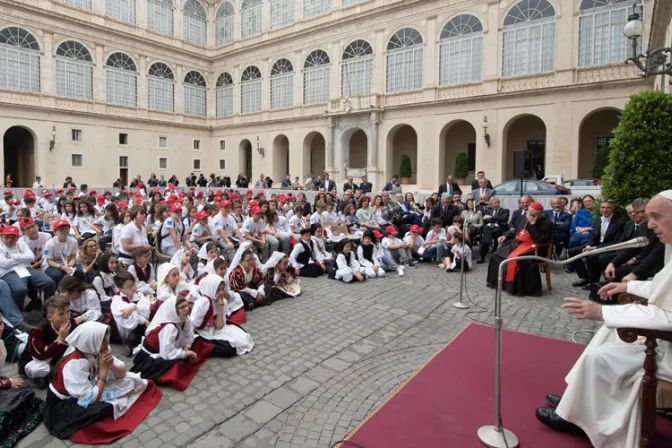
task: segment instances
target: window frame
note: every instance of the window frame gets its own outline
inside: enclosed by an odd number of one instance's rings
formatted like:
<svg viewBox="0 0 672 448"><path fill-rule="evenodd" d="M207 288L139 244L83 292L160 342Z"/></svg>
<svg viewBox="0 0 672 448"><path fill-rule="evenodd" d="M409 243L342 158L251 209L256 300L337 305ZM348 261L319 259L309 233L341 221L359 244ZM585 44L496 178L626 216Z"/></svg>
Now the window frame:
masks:
<svg viewBox="0 0 672 448"><path fill-rule="evenodd" d="M84 167L83 154L77 153L72 153L71 156L71 168L82 168ZM75 163L77 156L79 159L79 163L77 164Z"/></svg>

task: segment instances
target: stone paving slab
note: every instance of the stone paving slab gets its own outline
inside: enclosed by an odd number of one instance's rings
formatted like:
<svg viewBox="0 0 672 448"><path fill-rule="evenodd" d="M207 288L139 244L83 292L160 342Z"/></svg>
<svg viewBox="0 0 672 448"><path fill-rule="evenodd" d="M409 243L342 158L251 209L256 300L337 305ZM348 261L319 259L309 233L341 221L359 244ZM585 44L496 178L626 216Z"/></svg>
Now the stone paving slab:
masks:
<svg viewBox="0 0 672 448"><path fill-rule="evenodd" d="M464 301L471 306L468 310L458 310L451 305L459 296L460 274L443 272L435 266L424 264L400 277L394 275L357 284L346 284L325 278L302 279L303 295L249 312L245 327L253 336L256 346L253 352L242 357L208 360L188 389L183 392L163 388L164 398L133 434L113 444L127 448L177 447L321 447L328 447L348 433L388 397L425 362L470 322L493 323L494 292L485 286L485 265L477 265L467 276L467 287ZM504 296L502 308L506 329L561 339L588 343L597 324L576 321L559 308L564 296L586 297L585 292L570 286L576 277L554 267L552 291L539 298ZM17 446L34 448L74 446L71 442L53 439L42 424ZM3 374L10 376L16 372L16 365L7 365ZM132 365L115 346L115 355Z"/></svg>

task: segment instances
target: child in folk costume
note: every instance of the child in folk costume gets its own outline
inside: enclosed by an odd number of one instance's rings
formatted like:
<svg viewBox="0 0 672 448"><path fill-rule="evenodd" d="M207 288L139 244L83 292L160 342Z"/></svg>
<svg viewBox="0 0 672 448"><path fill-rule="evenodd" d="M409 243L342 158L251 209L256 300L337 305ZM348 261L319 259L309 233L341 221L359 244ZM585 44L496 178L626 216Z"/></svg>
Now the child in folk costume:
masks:
<svg viewBox="0 0 672 448"><path fill-rule="evenodd" d="M282 252L275 251L263 267L263 271L266 283L266 293L271 300L275 300L290 297L295 297L299 295L301 291L300 285L300 281L295 275L295 271L290 265L288 256Z"/></svg>
<svg viewBox="0 0 672 448"><path fill-rule="evenodd" d="M261 265L253 251L251 242L242 242L238 249L226 274L226 279L232 291L237 292L245 304L246 308L251 310L256 306L261 306L270 304L265 295L265 284Z"/></svg>
<svg viewBox="0 0 672 448"><path fill-rule="evenodd" d="M226 311L231 296L227 291L226 283L222 277L209 273L199 284L200 297L195 301L190 318L199 336L206 342L214 345L215 349L209 356L224 357L229 357L246 354L254 349L254 344L250 335L237 325L226 323ZM242 257L244 259L252 252L248 249Z"/></svg>
<svg viewBox="0 0 672 448"><path fill-rule="evenodd" d="M245 308L244 303L238 293L232 291L229 285L227 283L227 292L230 296L226 308L226 319L227 323L231 323L241 325L247 322L245 314ZM228 264L226 260L221 257L210 261L206 266L204 271L203 278L210 274L217 275L223 278L226 278L227 266Z"/></svg>
<svg viewBox="0 0 672 448"><path fill-rule="evenodd" d="M329 233L328 229L319 224L312 224L310 229L312 237L311 238L313 242L313 247L316 252L320 254L318 258L322 258L326 264L334 262L334 258L332 252L327 249L325 238L327 233Z"/></svg>
<svg viewBox="0 0 672 448"><path fill-rule="evenodd" d="M317 277L321 275L325 272L326 268L324 264L324 260L319 252L315 249L315 245L312 239L310 229L300 229L300 238L294 247L289 257L290 264L297 274L306 277Z"/></svg>
<svg viewBox="0 0 672 448"><path fill-rule="evenodd" d="M151 319L164 301L173 296L178 295L183 291L188 291L185 297L189 300L193 296L198 294L198 289L197 285L191 285L184 281L179 271L179 268L170 263L164 263L159 266L157 274L157 291L156 300L151 307Z"/></svg>
<svg viewBox="0 0 672 448"><path fill-rule="evenodd" d="M196 276L193 268L190 263L191 261L191 251L185 249L181 249L174 253L170 263L178 268L180 275L185 282L190 284Z"/></svg>
<svg viewBox="0 0 672 448"><path fill-rule="evenodd" d="M131 372L139 373L143 379L149 379L161 385L169 386L181 391L185 390L200 368L205 362L206 357L215 349L214 345L196 339L193 325L189 317L190 310L187 298L172 296L162 304L147 330L139 351L135 357Z"/></svg>
<svg viewBox="0 0 672 448"><path fill-rule="evenodd" d="M368 278L385 277L385 272L380 264L379 253L375 245L376 239L372 230L368 230L364 232L362 239L362 244L357 247L357 258L359 263L365 270L365 274ZM403 267L400 274L403 275Z"/></svg>
<svg viewBox="0 0 672 448"><path fill-rule="evenodd" d="M106 324L110 323L109 315L103 315L101 306L101 302L97 292L91 285L74 276L66 276L59 282L58 289L62 297L70 301L70 313L74 319L76 325L89 321L98 321Z"/></svg>
<svg viewBox="0 0 672 448"><path fill-rule="evenodd" d="M446 272L461 271L462 260L464 259L464 271L469 271L472 267L472 252L470 247L464 243L463 233L458 232L452 233L451 242L452 246L448 256L444 258L443 262Z"/></svg>
<svg viewBox="0 0 672 448"><path fill-rule="evenodd" d="M217 256L217 245L213 242L207 242L206 244L202 245L198 253L198 258L199 260L197 268L197 276L201 276L205 271L205 267L209 261L214 260Z"/></svg>
<svg viewBox="0 0 672 448"><path fill-rule="evenodd" d="M335 279L348 283L356 279L361 282L365 281L365 269L359 264L353 251L351 242L348 240L342 240L337 244L336 251L336 266Z"/></svg>
<svg viewBox="0 0 672 448"><path fill-rule="evenodd" d="M131 433L135 427L129 429L129 423L134 423L143 418L158 404L162 394L155 387L154 383L142 379L137 373L127 373L124 363L113 356L109 349L109 338L110 328L106 325L96 322L86 322L75 329L66 339L68 348L47 393L47 401L44 423L51 434L61 439L69 438L74 442L93 444L105 444ZM108 429L128 413L129 417L118 424L119 428Z"/></svg>
<svg viewBox="0 0 672 448"><path fill-rule="evenodd" d="M132 274L136 282L136 286L137 290L145 295L154 295L157 288L157 284L155 272L153 267L149 260L149 256L150 250L147 248L139 247L130 251L134 261L128 268L128 272Z"/></svg>
<svg viewBox="0 0 672 448"><path fill-rule="evenodd" d="M46 387L47 383L46 379L52 368L63 355L68 347L65 340L69 334L74 322L71 322L69 301L61 297L52 297L45 302L44 307L46 313L47 323L40 327L34 327L29 334L27 348L21 355L19 362L19 372L24 373L28 378L35 379L36 387L41 388ZM2 356L3 363L6 357Z"/></svg>
<svg viewBox="0 0 672 448"><path fill-rule="evenodd" d="M117 291L114 281L114 274L117 268L117 256L113 253L109 252L102 255L99 260L99 264L100 270L97 276L93 279L92 284L98 294L101 305L101 309L104 315L110 315L111 300Z"/></svg>
<svg viewBox="0 0 672 448"><path fill-rule="evenodd" d="M135 281L132 275L127 272L120 272L114 276L114 282L118 289L118 293L112 299L111 311L120 337L124 346L124 355L130 356L134 348L140 344L141 339L150 323L149 321L150 313L150 303L142 293L138 293L135 286Z"/></svg>

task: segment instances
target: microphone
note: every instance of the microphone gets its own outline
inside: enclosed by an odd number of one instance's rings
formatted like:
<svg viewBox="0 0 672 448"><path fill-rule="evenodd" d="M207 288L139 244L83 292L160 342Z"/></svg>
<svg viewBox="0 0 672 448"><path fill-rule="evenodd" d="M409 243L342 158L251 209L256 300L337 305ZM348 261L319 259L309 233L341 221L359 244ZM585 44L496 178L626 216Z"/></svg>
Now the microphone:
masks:
<svg viewBox="0 0 672 448"><path fill-rule="evenodd" d="M625 242L615 244L602 248L594 249L586 253L589 255L594 255L624 249L640 248L648 245L649 241L647 237L637 237Z"/></svg>

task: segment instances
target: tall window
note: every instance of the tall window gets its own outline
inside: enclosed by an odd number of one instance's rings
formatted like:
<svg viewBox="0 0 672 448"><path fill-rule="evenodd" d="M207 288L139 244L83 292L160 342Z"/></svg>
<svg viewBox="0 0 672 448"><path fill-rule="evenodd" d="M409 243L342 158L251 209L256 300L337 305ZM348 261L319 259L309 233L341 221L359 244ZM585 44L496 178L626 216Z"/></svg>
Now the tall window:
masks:
<svg viewBox="0 0 672 448"><path fill-rule="evenodd" d="M58 0L63 3L68 4L67 5L83 9L90 11L92 10L92 0Z"/></svg>
<svg viewBox="0 0 672 448"><path fill-rule="evenodd" d="M512 7L505 17L503 36L503 63L502 72L503 76L518 76L552 71L554 67L555 13L552 5L546 0L521 0Z"/></svg>
<svg viewBox="0 0 672 448"><path fill-rule="evenodd" d="M450 20L444 27L441 33L440 40L439 85L449 85L482 81L482 62L483 28L481 23L475 16L468 14L461 14Z"/></svg>
<svg viewBox="0 0 672 448"><path fill-rule="evenodd" d="M293 66L289 60L282 58L275 62L271 71L271 109L278 109L291 107L293 103Z"/></svg>
<svg viewBox="0 0 672 448"><path fill-rule="evenodd" d="M118 52L110 55L107 60L106 67L106 91L107 103L135 107L137 104L137 69L133 60L124 53Z"/></svg>
<svg viewBox="0 0 672 448"><path fill-rule="evenodd" d="M303 0L303 15L304 19L310 18L325 14L331 11L331 0Z"/></svg>
<svg viewBox="0 0 672 448"><path fill-rule="evenodd" d="M173 36L173 0L147 0L147 26L149 30L162 34Z"/></svg>
<svg viewBox="0 0 672 448"><path fill-rule="evenodd" d="M241 6L241 32L242 38L245 38L259 34L262 32L262 0L243 0Z"/></svg>
<svg viewBox="0 0 672 448"><path fill-rule="evenodd" d="M106 0L105 7L105 14L110 17L118 21L136 25L136 0Z"/></svg>
<svg viewBox="0 0 672 448"><path fill-rule="evenodd" d="M24 29L16 27L8 27L0 30L0 88L4 89L28 92L40 92L40 61L39 46L34 36Z"/></svg>
<svg viewBox="0 0 672 448"><path fill-rule="evenodd" d="M579 26L579 66L585 66L616 63L620 63L629 57L630 42L623 34L623 28L630 13L629 8L633 5L633 0L583 0L580 7L581 11ZM642 3L638 0L637 5ZM641 40L639 42L641 48Z"/></svg>
<svg viewBox="0 0 672 448"><path fill-rule="evenodd" d="M304 66L304 104L314 104L327 102L330 94L330 61L327 53L321 50L315 50L307 56Z"/></svg>
<svg viewBox="0 0 672 448"><path fill-rule="evenodd" d="M342 7L344 7L352 5L362 2L366 0L342 0Z"/></svg>
<svg viewBox="0 0 672 448"><path fill-rule="evenodd" d="M207 95L207 87L204 77L199 73L195 71L191 71L186 74L184 81L184 114L188 115L205 117L207 113L206 99Z"/></svg>
<svg viewBox="0 0 672 448"><path fill-rule="evenodd" d="M373 77L373 52L369 43L363 40L356 40L345 47L342 57L341 84L342 95L346 97L364 95L370 95L372 91Z"/></svg>
<svg viewBox="0 0 672 448"><path fill-rule="evenodd" d="M241 78L241 102L242 104L241 111L244 115L246 113L261 112L262 85L262 78L261 73L256 66L248 66L243 72Z"/></svg>
<svg viewBox="0 0 672 448"><path fill-rule="evenodd" d="M233 42L234 38L234 9L230 2L224 2L218 9L216 15L216 45L221 46Z"/></svg>
<svg viewBox="0 0 672 448"><path fill-rule="evenodd" d="M88 49L78 42L72 41L65 41L59 45L56 52L57 74L57 96L86 100L93 100L92 74L93 64L92 57Z"/></svg>
<svg viewBox="0 0 672 448"><path fill-rule="evenodd" d="M205 9L198 0L186 0L184 4L183 33L184 40L193 44L201 46L207 46L207 14Z"/></svg>
<svg viewBox="0 0 672 448"><path fill-rule="evenodd" d="M270 25L271 29L276 29L293 23L294 19L294 0L270 0L270 15L271 21Z"/></svg>
<svg viewBox="0 0 672 448"><path fill-rule="evenodd" d="M158 62L153 64L149 69L148 76L148 106L150 110L166 112L173 112L174 108L174 76L171 69L164 63Z"/></svg>
<svg viewBox="0 0 672 448"><path fill-rule="evenodd" d="M422 38L417 30L410 28L405 28L396 32L389 41L387 47L387 79L386 90L388 93L415 90L422 88L422 66L423 44Z"/></svg>
<svg viewBox="0 0 672 448"><path fill-rule="evenodd" d="M219 77L216 84L216 97L217 115L218 117L225 116L229 116L233 115L233 80L229 73L222 73Z"/></svg>

